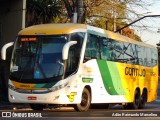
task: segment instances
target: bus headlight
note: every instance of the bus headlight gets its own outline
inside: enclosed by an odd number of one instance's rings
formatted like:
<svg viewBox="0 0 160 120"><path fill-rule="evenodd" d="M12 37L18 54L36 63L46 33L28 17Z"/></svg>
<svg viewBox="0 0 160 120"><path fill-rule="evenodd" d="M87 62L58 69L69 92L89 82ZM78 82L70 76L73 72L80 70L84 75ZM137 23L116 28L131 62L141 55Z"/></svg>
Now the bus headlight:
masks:
<svg viewBox="0 0 160 120"><path fill-rule="evenodd" d="M9 84L8 87L10 89L14 91L18 90L17 89L16 87Z"/></svg>
<svg viewBox="0 0 160 120"><path fill-rule="evenodd" d="M14 86L9 84L8 86L9 88L10 89L17 92L22 93L28 93L32 94L30 93L34 94L47 93L56 91L61 89L67 86L68 84L68 82L66 83L52 87L53 88L48 88L41 90L43 89L29 89L29 90L17 88Z"/></svg>
<svg viewBox="0 0 160 120"><path fill-rule="evenodd" d="M56 91L61 89L67 86L68 82L67 83L55 86L51 88L48 88L48 90L52 91Z"/></svg>

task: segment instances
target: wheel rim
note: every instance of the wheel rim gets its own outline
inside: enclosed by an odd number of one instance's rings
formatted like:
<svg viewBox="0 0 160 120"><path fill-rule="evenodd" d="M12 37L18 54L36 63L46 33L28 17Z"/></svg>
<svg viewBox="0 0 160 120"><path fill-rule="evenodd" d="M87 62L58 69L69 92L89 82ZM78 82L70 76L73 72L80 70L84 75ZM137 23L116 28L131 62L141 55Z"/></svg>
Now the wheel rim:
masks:
<svg viewBox="0 0 160 120"><path fill-rule="evenodd" d="M86 93L83 93L82 96L81 106L84 107L86 107L88 104L88 97Z"/></svg>
<svg viewBox="0 0 160 120"><path fill-rule="evenodd" d="M138 108L140 101L138 92L135 97L135 104Z"/></svg>
<svg viewBox="0 0 160 120"><path fill-rule="evenodd" d="M142 94L141 99L141 103L144 104L145 104L147 100L146 99L145 94Z"/></svg>
<svg viewBox="0 0 160 120"><path fill-rule="evenodd" d="M144 104L145 102L144 103L145 100L143 94L141 97L141 103Z"/></svg>

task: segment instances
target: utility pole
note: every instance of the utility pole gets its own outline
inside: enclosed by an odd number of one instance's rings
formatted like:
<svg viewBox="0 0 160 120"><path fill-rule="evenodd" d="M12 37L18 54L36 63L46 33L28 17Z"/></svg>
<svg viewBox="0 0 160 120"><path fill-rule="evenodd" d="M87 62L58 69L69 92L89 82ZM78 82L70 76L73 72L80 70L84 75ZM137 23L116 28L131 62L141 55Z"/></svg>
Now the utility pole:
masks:
<svg viewBox="0 0 160 120"><path fill-rule="evenodd" d="M76 5L77 9L77 23L82 23L83 21L84 9L83 4L83 0L77 0L76 4L77 3Z"/></svg>
<svg viewBox="0 0 160 120"><path fill-rule="evenodd" d="M69 1L70 0L63 0L64 3L68 13L69 18L70 18L72 23L83 23L84 17L83 19L84 15L84 8L83 5L84 7L83 0L75 0L75 8L73 8L73 5L72 7Z"/></svg>
<svg viewBox="0 0 160 120"><path fill-rule="evenodd" d="M117 27L117 23L116 25L117 19L116 21L117 13L117 7L116 6L117 0L113 0L113 31L116 31Z"/></svg>

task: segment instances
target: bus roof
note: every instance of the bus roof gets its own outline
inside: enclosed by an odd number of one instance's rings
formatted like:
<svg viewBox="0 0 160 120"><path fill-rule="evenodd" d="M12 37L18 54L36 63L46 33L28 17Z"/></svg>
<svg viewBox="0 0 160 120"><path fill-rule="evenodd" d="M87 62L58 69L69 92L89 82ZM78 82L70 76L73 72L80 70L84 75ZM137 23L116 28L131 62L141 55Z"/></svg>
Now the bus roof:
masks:
<svg viewBox="0 0 160 120"><path fill-rule="evenodd" d="M60 23L62 24L45 24L35 25L24 29L19 32L18 35L52 35L65 34L69 34L72 30L79 29L86 29L86 25L85 24L81 24L67 23L68 24L64 23Z"/></svg>
<svg viewBox="0 0 160 120"><path fill-rule="evenodd" d="M53 35L64 34L68 34L72 32L74 30L78 29L82 29L94 31L98 33L107 34L105 35L109 37L108 38L114 39L120 41L127 42L140 45L143 46L149 47L152 48L157 48L154 46L150 45L143 42L140 42L127 37L119 34L120 33L115 33L110 31L95 27L88 25L83 24L69 23L62 23L58 24L45 24L35 25L24 29L19 32L18 35Z"/></svg>
<svg viewBox="0 0 160 120"><path fill-rule="evenodd" d="M143 42L137 41L128 37L125 36L118 33L117 33L110 31L95 27L91 26L89 26L88 24L87 29L100 33L101 33L107 36L108 38L113 39L119 41L128 42L129 43L136 44L141 46L150 47L148 48L153 48L158 49L154 46L149 44L147 44Z"/></svg>
<svg viewBox="0 0 160 120"><path fill-rule="evenodd" d="M136 44L142 46L153 48L157 48L155 46L148 44L145 43L140 41L135 40L125 36L118 33L115 33L110 31L106 31L107 34L109 38L110 38L120 41L131 43Z"/></svg>

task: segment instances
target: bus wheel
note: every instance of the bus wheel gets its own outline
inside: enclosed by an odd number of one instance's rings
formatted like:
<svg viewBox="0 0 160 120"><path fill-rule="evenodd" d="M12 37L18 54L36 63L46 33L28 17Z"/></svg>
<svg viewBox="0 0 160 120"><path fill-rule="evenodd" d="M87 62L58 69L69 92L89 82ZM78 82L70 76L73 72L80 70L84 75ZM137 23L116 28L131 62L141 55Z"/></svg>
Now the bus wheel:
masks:
<svg viewBox="0 0 160 120"><path fill-rule="evenodd" d="M147 101L147 91L143 91L143 92L140 98L140 103L139 108L142 109L144 108Z"/></svg>
<svg viewBox="0 0 160 120"><path fill-rule="evenodd" d="M137 90L136 90L134 95L134 99L133 103L130 104L132 105L130 105L132 109L138 109L140 104L140 92Z"/></svg>
<svg viewBox="0 0 160 120"><path fill-rule="evenodd" d="M41 104L30 104L31 109L36 110L44 110L42 109L46 106L45 105Z"/></svg>
<svg viewBox="0 0 160 120"><path fill-rule="evenodd" d="M134 94L134 101L132 103L128 103L128 104L123 106L125 110L126 109L138 109L140 104L140 94L138 90L136 90Z"/></svg>
<svg viewBox="0 0 160 120"><path fill-rule="evenodd" d="M87 111L88 110L91 104L91 95L88 89L86 88L85 87L82 94L81 103L74 106L74 109L77 111L82 111L80 112Z"/></svg>

